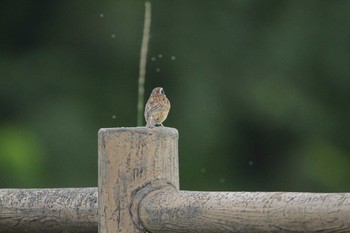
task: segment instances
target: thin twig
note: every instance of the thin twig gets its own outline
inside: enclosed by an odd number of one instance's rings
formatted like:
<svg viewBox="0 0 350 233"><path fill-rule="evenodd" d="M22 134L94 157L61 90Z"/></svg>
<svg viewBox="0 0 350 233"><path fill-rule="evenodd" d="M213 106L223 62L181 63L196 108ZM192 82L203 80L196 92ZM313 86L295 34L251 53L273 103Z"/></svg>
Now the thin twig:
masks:
<svg viewBox="0 0 350 233"><path fill-rule="evenodd" d="M145 2L145 16L144 23L143 36L140 55L140 67L139 74L138 89L138 93L137 114L137 125L139 126L143 125L143 118L144 96L144 89L145 83L146 67L147 59L148 45L150 32L151 20L151 4L149 1Z"/></svg>

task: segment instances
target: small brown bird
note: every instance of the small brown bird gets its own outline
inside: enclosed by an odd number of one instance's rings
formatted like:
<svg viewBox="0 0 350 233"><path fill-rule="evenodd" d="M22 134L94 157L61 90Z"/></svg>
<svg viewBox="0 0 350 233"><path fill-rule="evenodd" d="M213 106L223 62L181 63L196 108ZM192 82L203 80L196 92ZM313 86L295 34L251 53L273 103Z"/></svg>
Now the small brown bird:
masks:
<svg viewBox="0 0 350 233"><path fill-rule="evenodd" d="M155 88L154 88L146 104L144 114L146 122L147 122L146 127L148 127L152 128L156 125L160 125L163 127L162 121L163 123L167 117L170 110L170 103L166 96L162 87L157 87Z"/></svg>

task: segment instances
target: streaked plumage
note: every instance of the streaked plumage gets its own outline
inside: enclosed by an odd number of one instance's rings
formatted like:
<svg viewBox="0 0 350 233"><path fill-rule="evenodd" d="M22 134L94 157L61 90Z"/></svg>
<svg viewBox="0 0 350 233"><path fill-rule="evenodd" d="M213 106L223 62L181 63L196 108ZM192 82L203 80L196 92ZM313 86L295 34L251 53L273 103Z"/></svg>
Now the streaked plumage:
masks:
<svg viewBox="0 0 350 233"><path fill-rule="evenodd" d="M152 128L156 125L160 125L163 126L162 122L163 123L167 117L170 109L170 103L166 96L162 87L158 87L154 88L146 104L144 114L146 122L147 122L146 127L148 127Z"/></svg>

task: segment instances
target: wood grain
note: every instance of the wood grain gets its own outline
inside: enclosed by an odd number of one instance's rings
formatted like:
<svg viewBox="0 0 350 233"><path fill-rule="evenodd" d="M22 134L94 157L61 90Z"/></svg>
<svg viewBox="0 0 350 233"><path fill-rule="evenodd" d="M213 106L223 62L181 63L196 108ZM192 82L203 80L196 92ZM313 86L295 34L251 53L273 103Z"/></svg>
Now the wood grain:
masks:
<svg viewBox="0 0 350 233"><path fill-rule="evenodd" d="M0 232L88 232L97 232L97 213L98 209L97 204L97 188L68 188L64 189L0 189Z"/></svg>
<svg viewBox="0 0 350 233"><path fill-rule="evenodd" d="M140 202L140 219L146 229L151 232L258 232L350 232L350 193L295 193L273 192L201 192L160 190L149 194Z"/></svg>

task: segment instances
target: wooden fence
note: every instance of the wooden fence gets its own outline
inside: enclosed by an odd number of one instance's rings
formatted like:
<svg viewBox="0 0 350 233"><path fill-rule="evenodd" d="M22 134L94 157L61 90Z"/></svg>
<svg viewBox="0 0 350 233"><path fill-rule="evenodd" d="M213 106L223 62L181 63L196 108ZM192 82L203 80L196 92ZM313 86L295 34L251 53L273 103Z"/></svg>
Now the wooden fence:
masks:
<svg viewBox="0 0 350 233"><path fill-rule="evenodd" d="M205 192L179 191L178 152L178 133L176 129L170 128L159 128L151 129L140 127L138 128L123 128L103 129L99 130L99 154L98 158L99 168L98 188L68 189L29 189L25 190L8 189L0 190L0 232L98 232L102 233L119 232L274 232L350 232L350 193L302 193L280 192Z"/></svg>

